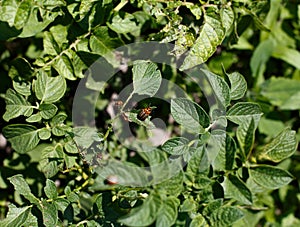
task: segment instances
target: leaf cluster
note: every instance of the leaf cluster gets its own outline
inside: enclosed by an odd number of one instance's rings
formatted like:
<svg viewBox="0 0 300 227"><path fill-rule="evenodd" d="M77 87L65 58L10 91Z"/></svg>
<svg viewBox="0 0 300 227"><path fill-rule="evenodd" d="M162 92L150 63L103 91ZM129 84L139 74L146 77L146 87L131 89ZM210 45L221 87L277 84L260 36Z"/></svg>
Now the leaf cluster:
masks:
<svg viewBox="0 0 300 227"><path fill-rule="evenodd" d="M256 2L248 0L180 1L148 0L114 1L110 0L88 1L42 0L2 0L0 4L0 72L3 79L0 86L2 118L0 124L2 133L9 145L1 146L0 186L5 194L1 199L0 226L232 226L271 226L297 226L300 222L296 213L299 200L299 189L293 185L299 176L298 128L299 124L299 61L299 29L300 7L294 2L277 0ZM156 147L149 143L152 133L161 130L155 120L157 116L165 121L164 130L168 138ZM154 53L139 49L138 44L144 41L150 46L159 41L161 49ZM138 118L143 102L154 111L143 121ZM163 63L152 61L152 53L156 58L168 56ZM135 102L140 108L133 109ZM121 100L115 99L117 92ZM155 97L162 97L167 103ZM278 209L282 215L276 216Z"/></svg>

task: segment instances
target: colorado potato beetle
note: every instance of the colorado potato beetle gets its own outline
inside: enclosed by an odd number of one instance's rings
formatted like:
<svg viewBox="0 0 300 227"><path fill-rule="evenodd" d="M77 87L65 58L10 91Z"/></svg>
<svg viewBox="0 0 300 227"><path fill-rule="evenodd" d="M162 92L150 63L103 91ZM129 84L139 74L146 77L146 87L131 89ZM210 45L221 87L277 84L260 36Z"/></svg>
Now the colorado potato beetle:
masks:
<svg viewBox="0 0 300 227"><path fill-rule="evenodd" d="M151 114L152 110L152 109L151 107L147 107L142 109L141 110L138 114L137 118L142 121L143 121Z"/></svg>

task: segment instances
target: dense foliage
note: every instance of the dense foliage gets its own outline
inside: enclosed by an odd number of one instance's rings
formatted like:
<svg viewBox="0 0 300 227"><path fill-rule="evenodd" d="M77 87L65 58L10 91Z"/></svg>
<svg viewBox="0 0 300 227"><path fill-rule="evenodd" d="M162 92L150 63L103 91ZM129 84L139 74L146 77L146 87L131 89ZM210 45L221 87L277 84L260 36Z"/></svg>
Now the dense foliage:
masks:
<svg viewBox="0 0 300 227"><path fill-rule="evenodd" d="M300 226L299 193L300 162L297 138L299 140L300 78L300 5L295 1L274 0L266 1L237 0L187 1L141 0L119 1L107 0L2 0L0 4L0 77L1 108L0 181L1 197L0 226L248 226Z"/></svg>

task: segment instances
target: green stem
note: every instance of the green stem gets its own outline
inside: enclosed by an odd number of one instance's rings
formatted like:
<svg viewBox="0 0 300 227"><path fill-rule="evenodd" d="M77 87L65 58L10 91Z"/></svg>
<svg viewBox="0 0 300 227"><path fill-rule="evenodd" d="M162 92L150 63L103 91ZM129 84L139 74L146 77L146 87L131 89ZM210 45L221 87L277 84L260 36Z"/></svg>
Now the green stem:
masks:
<svg viewBox="0 0 300 227"><path fill-rule="evenodd" d="M114 11L118 12L119 11L128 3L128 0L124 0L126 1L121 1L114 9Z"/></svg>

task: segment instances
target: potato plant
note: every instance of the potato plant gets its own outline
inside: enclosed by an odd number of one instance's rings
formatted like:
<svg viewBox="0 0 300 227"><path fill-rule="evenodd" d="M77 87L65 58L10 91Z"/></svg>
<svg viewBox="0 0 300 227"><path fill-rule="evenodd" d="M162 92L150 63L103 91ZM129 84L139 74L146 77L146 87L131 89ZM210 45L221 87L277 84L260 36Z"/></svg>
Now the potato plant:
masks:
<svg viewBox="0 0 300 227"><path fill-rule="evenodd" d="M143 0L118 1L108 0L89 1L85 0L2 0L0 6L1 116L1 150L0 183L1 193L0 226L168 226L299 226L299 160L298 141L299 137L300 47L300 7L297 1L272 0L268 1L234 0L183 1Z"/></svg>

